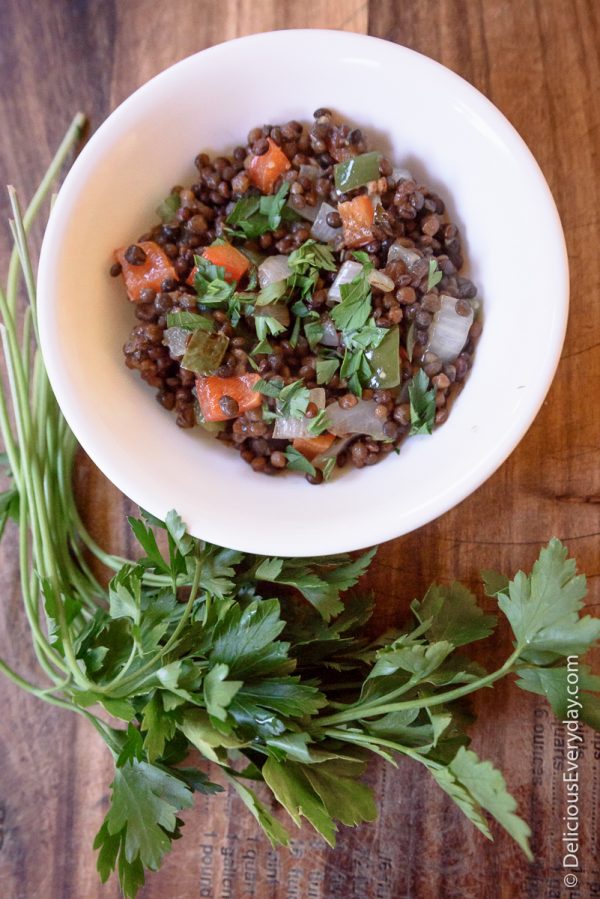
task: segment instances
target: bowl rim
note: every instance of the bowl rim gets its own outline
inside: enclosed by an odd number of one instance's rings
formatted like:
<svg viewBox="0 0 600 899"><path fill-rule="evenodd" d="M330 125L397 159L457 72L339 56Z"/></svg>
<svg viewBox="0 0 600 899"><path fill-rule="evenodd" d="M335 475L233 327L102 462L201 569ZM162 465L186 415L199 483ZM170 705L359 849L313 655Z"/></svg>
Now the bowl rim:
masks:
<svg viewBox="0 0 600 899"><path fill-rule="evenodd" d="M506 439L486 456L486 464L476 474L462 477L441 494L431 498L412 513L412 524L399 532L392 520L370 520L367 540L355 528L353 540L330 532L314 541L319 551L305 545L297 550L290 539L282 535L265 546L257 532L233 539L211 525L210 515L202 518L200 534L198 522L190 524L190 532L224 546L234 543L236 549L251 553L289 556L320 555L359 549L365 546L390 540L411 532L434 520L460 503L495 473L527 433L548 393L559 362L567 325L569 305L569 274L566 244L554 198L539 165L526 143L505 115L480 91L459 75L439 62L400 44L367 35L331 29L282 29L248 35L219 43L183 58L155 75L139 87L114 109L91 136L70 169L56 199L43 240L38 271L40 343L49 379L66 421L83 448L103 473L127 496L154 514L158 514L148 495L127 483L113 455L95 442L70 382L61 368L59 354L53 346L53 284L58 249L76 196L78 183L89 177L88 166L95 158L96 164L110 148L112 131L128 113L129 108L151 93L161 79L200 56L216 56L240 46L275 41L311 40L320 35L344 49L372 56L378 48L383 52L417 58L450 82L454 82L489 117L505 142L537 181L546 202L547 226L554 231L556 240L554 250L560 257L557 262L561 277L555 293L562 299L554 304L552 327L546 345L546 354L536 383L519 414L518 427L507 428Z"/></svg>

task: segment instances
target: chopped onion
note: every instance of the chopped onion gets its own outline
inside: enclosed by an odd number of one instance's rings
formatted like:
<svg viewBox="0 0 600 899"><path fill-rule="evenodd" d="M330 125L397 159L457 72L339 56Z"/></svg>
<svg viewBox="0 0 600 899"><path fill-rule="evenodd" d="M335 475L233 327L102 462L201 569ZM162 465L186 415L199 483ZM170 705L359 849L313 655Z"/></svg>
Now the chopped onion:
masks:
<svg viewBox="0 0 600 899"><path fill-rule="evenodd" d="M311 222L314 222L318 216L319 208L317 205L313 206L306 204L301 208L297 208L290 204L290 208L301 217Z"/></svg>
<svg viewBox="0 0 600 899"><path fill-rule="evenodd" d="M395 184L402 180L414 180L412 173L408 169L400 167L394 167L392 173L388 178L388 181L392 182Z"/></svg>
<svg viewBox="0 0 600 899"><path fill-rule="evenodd" d="M373 287L383 292L389 292L395 289L395 283L388 275L374 268L369 274L368 277L369 284Z"/></svg>
<svg viewBox="0 0 600 899"><path fill-rule="evenodd" d="M273 439L291 439L302 438L306 439L311 437L308 427L311 419L304 417L298 418L289 417L283 418L277 418L274 426L273 435ZM310 389L309 396L309 402L314 403L320 411L325 407L325 390L321 387Z"/></svg>
<svg viewBox="0 0 600 899"><path fill-rule="evenodd" d="M340 286L351 282L362 270L362 264L356 261L348 260L342 264L336 277L328 292L328 299L335 302L341 302L341 297Z"/></svg>
<svg viewBox="0 0 600 899"><path fill-rule="evenodd" d="M316 467L323 467L329 458L337 458L340 453L344 451L349 444L354 438L355 435L350 435L343 438L337 438L327 450L314 458L313 463Z"/></svg>
<svg viewBox="0 0 600 899"><path fill-rule="evenodd" d="M173 327L165 330L163 334L163 345L167 347L172 358L182 358L185 353L188 342L192 332L190 330L178 327Z"/></svg>
<svg viewBox="0 0 600 899"><path fill-rule="evenodd" d="M254 313L255 317L267 316L273 318L285 327L288 327L290 323L290 312L288 306L284 303L272 303L260 307L256 306Z"/></svg>
<svg viewBox="0 0 600 899"><path fill-rule="evenodd" d="M359 399L355 406L348 408L342 408L338 403L334 403L327 407L327 416L330 422L329 431L336 436L345 436L351 434L365 434L377 439L382 439L386 436L383 429L384 421L375 414L378 403L373 400L365 400Z"/></svg>
<svg viewBox="0 0 600 899"><path fill-rule="evenodd" d="M397 241L395 241L390 247L388 251L387 262L391 262L402 261L407 267L409 269L418 261L422 258L421 254L417 251L415 249L406 247Z"/></svg>
<svg viewBox="0 0 600 899"><path fill-rule="evenodd" d="M323 335L319 343L324 346L331 347L337 347L339 344L339 336L334 323L331 319L327 318L321 321L321 323L323 330Z"/></svg>
<svg viewBox="0 0 600 899"><path fill-rule="evenodd" d="M271 284L286 280L292 274L288 262L288 256L282 255L269 256L258 266L258 275L259 285L261 289Z"/></svg>
<svg viewBox="0 0 600 899"><path fill-rule="evenodd" d="M442 294L440 298L441 304L440 308L435 314L429 330L429 342L426 351L434 353L444 362L453 361L459 354L467 341L469 330L473 321L473 312L472 307L469 315L465 316L457 314L455 307L458 299Z"/></svg>
<svg viewBox="0 0 600 899"><path fill-rule="evenodd" d="M341 226L337 228L333 228L328 224L326 220L329 213L338 211L334 207L324 201L319 208L311 232L311 236L317 240L326 243L332 243L343 230Z"/></svg>

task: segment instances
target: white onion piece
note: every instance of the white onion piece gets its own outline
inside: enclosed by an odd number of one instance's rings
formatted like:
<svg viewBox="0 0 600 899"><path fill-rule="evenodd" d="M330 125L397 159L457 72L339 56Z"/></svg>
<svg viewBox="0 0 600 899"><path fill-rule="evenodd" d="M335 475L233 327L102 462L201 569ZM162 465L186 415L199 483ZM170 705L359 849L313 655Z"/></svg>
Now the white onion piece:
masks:
<svg viewBox="0 0 600 899"><path fill-rule="evenodd" d="M349 408L342 408L338 403L334 403L327 407L327 414L330 424L328 430L336 436L345 436L351 434L365 434L377 439L382 439L386 436L383 429L384 422L375 413L378 403L373 400L359 400L355 405Z"/></svg>
<svg viewBox="0 0 600 899"><path fill-rule="evenodd" d="M388 181L396 184L402 180L415 180L411 172L407 169L396 165L393 169L392 174L388 177Z"/></svg>
<svg viewBox="0 0 600 899"><path fill-rule="evenodd" d="M332 243L343 231L342 227L333 228L328 224L326 220L329 213L338 211L334 207L324 201L319 208L311 232L311 236L316 240L326 243Z"/></svg>
<svg viewBox="0 0 600 899"><path fill-rule="evenodd" d="M316 180L322 176L322 170L319 166L315 165L310 165L302 164L299 169L299 176L307 178L312 181Z"/></svg>
<svg viewBox="0 0 600 899"><path fill-rule="evenodd" d="M342 264L336 277L328 292L328 299L335 302L341 302L341 297L340 286L351 282L362 270L362 264L356 261L348 260Z"/></svg>
<svg viewBox="0 0 600 899"><path fill-rule="evenodd" d="M343 438L337 438L328 449L314 458L313 463L316 467L321 467L331 458L336 458L341 452L345 450L349 443L353 440L355 435L350 435Z"/></svg>
<svg viewBox="0 0 600 899"><path fill-rule="evenodd" d="M434 353L444 362L453 361L459 354L467 341L469 330L473 321L473 312L472 307L469 315L465 316L459 315L455 310L457 299L443 294L440 297L441 304L440 308L435 314L429 330L429 342L426 351Z"/></svg>
<svg viewBox="0 0 600 899"><path fill-rule="evenodd" d="M287 417L285 418L277 418L274 426L273 435L273 439L291 439L302 438L306 439L312 436L308 430L308 426L311 420L304 416L300 418ZM321 387L310 389L309 396L309 401L315 404L320 411L325 407L325 390Z"/></svg>
<svg viewBox="0 0 600 899"><path fill-rule="evenodd" d="M373 287L383 292L389 292L395 289L395 283L388 275L374 268L369 274L368 277L369 284Z"/></svg>
<svg viewBox="0 0 600 899"><path fill-rule="evenodd" d="M334 323L331 319L328 318L321 321L321 323L323 330L323 335L319 343L324 346L331 347L337 347L339 344L339 336Z"/></svg>
<svg viewBox="0 0 600 899"><path fill-rule="evenodd" d="M192 332L190 330L178 327L172 327L165 330L163 334L163 345L167 347L172 358L182 358L185 353L188 342Z"/></svg>
<svg viewBox="0 0 600 899"><path fill-rule="evenodd" d="M284 303L272 303L260 307L256 306L254 312L255 317L267 316L273 318L286 328L290 323L290 312L288 306Z"/></svg>
<svg viewBox="0 0 600 899"><path fill-rule="evenodd" d="M259 285L261 289L271 284L286 280L292 274L288 262L288 256L284 255L269 256L258 266L258 275Z"/></svg>
<svg viewBox="0 0 600 899"><path fill-rule="evenodd" d="M301 208L297 208L291 204L290 207L291 209L300 216L310 222L314 222L318 216L319 208L318 206L311 206L305 203L305 206Z"/></svg>
<svg viewBox="0 0 600 899"><path fill-rule="evenodd" d="M401 244L396 240L390 247L388 251L387 262L393 262L402 261L407 267L409 269L418 261L423 257L414 249L406 247Z"/></svg>

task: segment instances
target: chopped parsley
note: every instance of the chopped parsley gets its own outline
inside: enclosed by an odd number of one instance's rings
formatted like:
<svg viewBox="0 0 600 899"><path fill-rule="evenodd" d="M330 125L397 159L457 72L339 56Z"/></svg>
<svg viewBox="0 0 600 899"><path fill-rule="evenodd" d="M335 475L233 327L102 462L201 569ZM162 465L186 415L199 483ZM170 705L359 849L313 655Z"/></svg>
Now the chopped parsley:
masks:
<svg viewBox="0 0 600 899"><path fill-rule="evenodd" d="M180 195L177 193L172 193L157 207L156 212L163 223L167 223L171 221L175 218L176 214L180 207Z"/></svg>
<svg viewBox="0 0 600 899"><path fill-rule="evenodd" d="M331 423L327 415L327 409L323 409L313 418L308 420L307 427L307 431L311 437L316 437L327 431Z"/></svg>
<svg viewBox="0 0 600 899"><path fill-rule="evenodd" d="M340 364L340 360L336 358L330 359L317 359L316 366L316 381L318 385L328 384L331 380L336 372Z"/></svg>
<svg viewBox="0 0 600 899"><path fill-rule="evenodd" d="M253 239L278 228L282 219L293 220L298 218L297 214L285 204L289 189L289 184L285 181L275 195L271 196L249 197L238 200L227 219L227 230L232 236L249 239Z"/></svg>
<svg viewBox="0 0 600 899"><path fill-rule="evenodd" d="M255 305L259 307L269 305L281 299L285 294L287 290L287 285L285 280L272 282L260 290L256 299Z"/></svg>
<svg viewBox="0 0 600 899"><path fill-rule="evenodd" d="M282 325L277 319L271 316L255 315L254 318L255 327L257 336L260 341L266 340L269 335L275 336L282 333L286 330L286 326Z"/></svg>
<svg viewBox="0 0 600 899"><path fill-rule="evenodd" d="M341 301L331 311L330 316L339 330L345 333L358 330L365 325L372 313L372 295L367 277L363 269L350 283L340 285Z"/></svg>
<svg viewBox="0 0 600 899"><path fill-rule="evenodd" d="M323 476L325 481L329 480L334 469L336 464L336 456L332 456L327 458L322 468Z"/></svg>
<svg viewBox="0 0 600 899"><path fill-rule="evenodd" d="M287 468L294 471L300 471L313 476L316 476L316 468L308 459L292 446L291 445L286 449L284 454L287 460Z"/></svg>
<svg viewBox="0 0 600 899"><path fill-rule="evenodd" d="M429 264L427 287L428 291L435 287L441 280L443 276L443 272L439 268L437 259L431 257Z"/></svg>
<svg viewBox="0 0 600 899"><path fill-rule="evenodd" d="M277 399L277 411L279 416L286 418L302 418L307 410L310 400L310 393L301 379L295 381L285 386L280 379L268 382L261 379L254 385L254 389L264 395Z"/></svg>
<svg viewBox="0 0 600 899"><path fill-rule="evenodd" d="M423 370L421 368L412 379L408 388L409 395L411 424L410 435L427 434L432 433L436 410L434 389L428 390L429 379Z"/></svg>
<svg viewBox="0 0 600 899"><path fill-rule="evenodd" d="M250 354L252 356L263 354L269 354L273 352L273 348L271 344L266 339L262 339L253 349Z"/></svg>
<svg viewBox="0 0 600 899"><path fill-rule="evenodd" d="M177 327L185 329L190 331L194 331L199 329L209 331L214 330L214 321L206 316L196 313L184 311L182 312L168 313L166 317L167 328Z"/></svg>

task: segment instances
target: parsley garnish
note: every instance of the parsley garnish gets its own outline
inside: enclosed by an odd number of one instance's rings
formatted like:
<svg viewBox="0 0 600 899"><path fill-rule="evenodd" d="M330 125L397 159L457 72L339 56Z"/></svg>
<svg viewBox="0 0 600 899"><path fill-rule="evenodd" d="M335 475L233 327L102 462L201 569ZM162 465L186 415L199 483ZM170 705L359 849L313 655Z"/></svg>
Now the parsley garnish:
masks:
<svg viewBox="0 0 600 899"><path fill-rule="evenodd" d="M423 370L419 369L417 373L412 379L408 388L410 403L411 426L410 435L423 434L432 434L436 408L435 403L435 389L428 390L429 379Z"/></svg>
<svg viewBox="0 0 600 899"><path fill-rule="evenodd" d="M257 296L255 305L258 307L268 305L278 301L284 296L287 290L287 285L285 280L281 281L273 282L261 289Z"/></svg>
<svg viewBox="0 0 600 899"><path fill-rule="evenodd" d="M199 329L210 331L214 330L214 321L206 316L196 313L184 311L183 312L167 313L166 319L168 328L177 327L192 331Z"/></svg>
<svg viewBox="0 0 600 899"><path fill-rule="evenodd" d="M260 342L267 339L268 335L276 336L286 330L286 326L282 325L278 320L271 316L258 315L254 315L253 319L257 336Z"/></svg>
<svg viewBox="0 0 600 899"><path fill-rule="evenodd" d="M256 345L253 349L249 355L254 356L261 354L269 354L273 352L273 348L271 344L266 339L262 339Z"/></svg>
<svg viewBox="0 0 600 899"><path fill-rule="evenodd" d="M340 363L340 359L335 358L331 359L317 359L316 366L316 381L318 385L328 384L330 382L338 368Z"/></svg>
<svg viewBox="0 0 600 899"><path fill-rule="evenodd" d="M164 223L171 222L175 217L180 207L180 196L176 193L172 193L157 207L156 212L163 222Z"/></svg>
<svg viewBox="0 0 600 899"><path fill-rule="evenodd" d="M317 283L320 270L336 271L337 267L331 247L317 242L310 238L296 250L291 253L288 259L288 263L292 273L288 281L289 287L299 290L303 298L309 297Z"/></svg>
<svg viewBox="0 0 600 899"><path fill-rule="evenodd" d="M328 430L331 424L331 423L327 415L327 410L322 408L314 418L308 420L307 425L307 431L311 437L316 437Z"/></svg>
<svg viewBox="0 0 600 899"><path fill-rule="evenodd" d="M253 239L278 228L283 218L294 220L299 216L285 205L287 195L289 191L289 184L285 181L275 195L271 196L252 197L239 199L227 219L227 229L230 234L242 238Z"/></svg>
<svg viewBox="0 0 600 899"><path fill-rule="evenodd" d="M302 418L307 410L310 400L310 393L301 379L284 386L281 380L265 381L261 379L254 386L255 390L267 396L277 399L277 410L280 417Z"/></svg>
<svg viewBox="0 0 600 899"><path fill-rule="evenodd" d="M437 259L431 257L429 264L427 286L428 291L437 285L441 280L443 276L443 272L439 269Z"/></svg>
<svg viewBox="0 0 600 899"><path fill-rule="evenodd" d="M303 380L297 380L281 389L279 394L277 404L279 413L284 417L300 418L304 416L310 401L310 392L304 385Z"/></svg>
<svg viewBox="0 0 600 899"><path fill-rule="evenodd" d="M313 313L315 319L311 321L304 318L304 332L310 348L313 353L323 336L324 332L323 327L320 321L317 313Z"/></svg>
<svg viewBox="0 0 600 899"><path fill-rule="evenodd" d="M299 471L313 476L316 475L316 470L313 464L308 459L292 446L290 444L284 453L287 460L287 468L294 471Z"/></svg>
<svg viewBox="0 0 600 899"><path fill-rule="evenodd" d="M370 286L364 271L356 276L350 283L340 285L341 302L335 305L329 315L339 330L345 333L355 331L364 326L372 313L372 300Z"/></svg>
<svg viewBox="0 0 600 899"><path fill-rule="evenodd" d="M334 469L336 464L336 456L332 456L327 458L322 468L323 476L324 480L327 481L329 480Z"/></svg>
<svg viewBox="0 0 600 899"><path fill-rule="evenodd" d="M195 255L194 259L196 270L194 281L194 285L199 301L203 305L215 305L228 302L233 296L235 292L235 282L230 283L225 280L225 269L212 263L203 256Z"/></svg>

